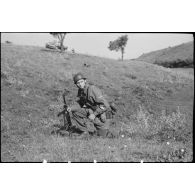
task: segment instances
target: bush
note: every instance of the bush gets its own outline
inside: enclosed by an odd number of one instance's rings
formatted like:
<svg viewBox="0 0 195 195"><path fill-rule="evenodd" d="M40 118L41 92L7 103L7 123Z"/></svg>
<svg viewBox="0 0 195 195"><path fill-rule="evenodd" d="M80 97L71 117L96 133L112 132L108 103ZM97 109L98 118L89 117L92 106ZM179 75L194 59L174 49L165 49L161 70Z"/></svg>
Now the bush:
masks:
<svg viewBox="0 0 195 195"><path fill-rule="evenodd" d="M160 141L172 140L184 142L184 143L190 140L189 139L188 133L190 133L191 132L187 131L187 123L186 116L180 112L179 106L176 111L168 115L167 116L164 110L163 110L161 115L158 120L156 124L157 124L157 134Z"/></svg>
<svg viewBox="0 0 195 195"><path fill-rule="evenodd" d="M151 129L151 123L153 116L152 114L148 114L150 113L144 108L140 106L138 110L137 109L137 113L131 116L131 120L129 124L123 124L122 134L126 135L130 137L137 137L137 136L141 137L145 137L150 133Z"/></svg>
<svg viewBox="0 0 195 195"><path fill-rule="evenodd" d="M170 115L166 115L165 110L163 110L161 115L160 118L160 122L159 120L160 126L161 127L160 129L166 128L173 129L175 131L179 129L181 129L185 128L186 121L185 116L185 115L181 113L179 107L178 107L176 111L176 112L171 113Z"/></svg>
<svg viewBox="0 0 195 195"><path fill-rule="evenodd" d="M133 136L139 136L146 139L154 139L159 142L164 142L169 140L182 142L185 143L191 141L192 134L192 130L188 126L185 114L181 113L179 107L178 107L176 111L170 114L166 114L165 110L163 110L161 114L159 116L155 116L149 113L144 107L140 106L135 115L131 117L133 121L124 129L123 130L126 135Z"/></svg>
<svg viewBox="0 0 195 195"><path fill-rule="evenodd" d="M152 115L148 113L146 109L140 106L139 105L139 110L137 112L137 116L136 121L138 125L139 129L140 127L144 133L148 132L150 128L150 122L152 118Z"/></svg>

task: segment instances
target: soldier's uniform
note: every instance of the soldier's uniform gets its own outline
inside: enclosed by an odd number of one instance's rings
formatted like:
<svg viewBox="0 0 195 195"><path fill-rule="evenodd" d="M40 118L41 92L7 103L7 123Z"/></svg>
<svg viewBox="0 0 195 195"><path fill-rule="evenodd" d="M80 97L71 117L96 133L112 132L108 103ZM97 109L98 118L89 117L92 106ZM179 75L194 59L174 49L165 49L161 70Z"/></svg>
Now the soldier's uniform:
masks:
<svg viewBox="0 0 195 195"><path fill-rule="evenodd" d="M85 89L79 89L78 92L77 98L78 97L77 103L78 101L79 106L73 106L72 109L72 124L82 131L85 132L93 131L94 130L89 127L89 120L88 116L93 113L96 117L93 121L91 121L96 129L97 135L105 135L109 128L110 122L110 120L106 118L106 112L110 107L109 103L108 102L105 98L100 90L100 89L93 85L86 84L84 88Z"/></svg>

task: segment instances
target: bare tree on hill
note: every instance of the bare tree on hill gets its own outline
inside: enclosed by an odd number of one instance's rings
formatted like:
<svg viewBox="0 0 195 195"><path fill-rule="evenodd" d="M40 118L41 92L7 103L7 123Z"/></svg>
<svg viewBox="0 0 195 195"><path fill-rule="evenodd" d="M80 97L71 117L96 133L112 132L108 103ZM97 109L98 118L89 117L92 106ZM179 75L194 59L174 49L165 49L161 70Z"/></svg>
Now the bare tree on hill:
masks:
<svg viewBox="0 0 195 195"><path fill-rule="evenodd" d="M63 51L65 49L64 44L64 40L67 33L50 33L51 35L58 39L58 40L60 44L60 50Z"/></svg>
<svg viewBox="0 0 195 195"><path fill-rule="evenodd" d="M127 43L128 39L128 35L124 35L122 36L117 39L113 41L110 41L109 44L108 49L112 50L111 51L115 50L116 51L120 50L122 55L122 61L124 56L125 51L125 47Z"/></svg>

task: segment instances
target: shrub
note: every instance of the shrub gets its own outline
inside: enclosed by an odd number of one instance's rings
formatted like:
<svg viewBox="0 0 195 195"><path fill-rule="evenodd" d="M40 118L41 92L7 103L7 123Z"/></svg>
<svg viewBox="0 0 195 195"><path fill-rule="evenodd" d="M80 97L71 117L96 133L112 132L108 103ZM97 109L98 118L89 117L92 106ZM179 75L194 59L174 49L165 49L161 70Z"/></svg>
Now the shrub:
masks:
<svg viewBox="0 0 195 195"><path fill-rule="evenodd" d="M146 109L140 106L139 105L139 110L137 112L137 116L136 121L139 127L140 128L144 131L142 132L147 132L149 129L150 125L149 125L151 118L152 115L148 113Z"/></svg>
<svg viewBox="0 0 195 195"><path fill-rule="evenodd" d="M163 110L161 116L160 115L160 120L159 122L161 126L161 129L166 127L167 128L175 130L175 131L179 129L184 128L184 126L186 122L185 115L181 113L179 107L178 107L176 111L176 112L171 113L170 115L166 115L165 110Z"/></svg>
<svg viewBox="0 0 195 195"><path fill-rule="evenodd" d="M120 130L122 130L122 134L130 136L139 136L144 137L148 135L151 129L151 123L153 115L148 112L144 107L140 106L139 105L139 110L138 108L137 113L131 116L131 120L129 124L124 124L124 122L122 127L125 127Z"/></svg>
<svg viewBox="0 0 195 195"><path fill-rule="evenodd" d="M152 137L156 137L158 141L162 142L165 141L170 140L179 141L184 143L190 141L190 136L192 135L192 131L191 130L188 126L185 114L181 113L179 107L178 107L176 111L172 113L167 115L165 111L166 110L163 110L160 116L154 121L152 129L155 129Z"/></svg>
<svg viewBox="0 0 195 195"><path fill-rule="evenodd" d="M188 126L185 114L181 113L179 107L178 107L176 111L170 114L166 114L165 110L163 110L161 114L159 116L155 116L149 113L144 107L140 106L135 115L131 117L132 121L131 121L128 126L127 124L125 130L123 129L124 133L127 135L132 136L132 135L136 136L140 136L146 139L155 139L156 141L163 142L169 140L177 141L185 143L191 141L192 134L192 130Z"/></svg>

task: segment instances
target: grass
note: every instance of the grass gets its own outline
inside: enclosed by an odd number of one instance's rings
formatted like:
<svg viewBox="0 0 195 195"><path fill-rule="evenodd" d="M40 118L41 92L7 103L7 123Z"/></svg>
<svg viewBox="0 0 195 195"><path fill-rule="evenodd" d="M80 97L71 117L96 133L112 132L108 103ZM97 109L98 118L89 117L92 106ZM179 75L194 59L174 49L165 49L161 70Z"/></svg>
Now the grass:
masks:
<svg viewBox="0 0 195 195"><path fill-rule="evenodd" d="M144 108L140 107L137 112L132 118L130 122L124 125L123 126L121 134L130 139L133 140L141 141L145 148L144 149L149 156L145 156L144 161L150 161L153 157L153 161L166 162L172 162L185 161L184 159L192 160L192 144L191 146L192 138L192 131L190 130L192 127L192 123L190 124L186 119L186 115L180 112L179 108L174 112L170 114L166 114L164 109L159 116L155 116L147 112ZM144 155L143 148L138 152L143 155Z"/></svg>
<svg viewBox="0 0 195 195"><path fill-rule="evenodd" d="M54 52L45 51L41 48L37 47L17 46L13 45L7 46L3 44L1 46L1 160L4 162L41 162L45 159L49 162L94 162L95 159L98 162L140 162L142 159L145 162L188 162L192 160L192 136L194 77L189 75L185 70L178 71L167 69L148 63L136 61L129 61L119 62L114 60L85 55ZM68 104L72 104L75 99L77 91L72 81L72 74L79 71L84 72L92 83L98 85L110 100L114 100L118 107L119 111L112 122L111 131L120 133L120 137L115 139L104 139L95 137L88 140L78 140L51 135L51 132L63 124L62 118L57 118L57 114L62 108L63 103L61 95L64 89L67 91L67 100ZM90 67L83 67L83 63L90 64Z"/></svg>

